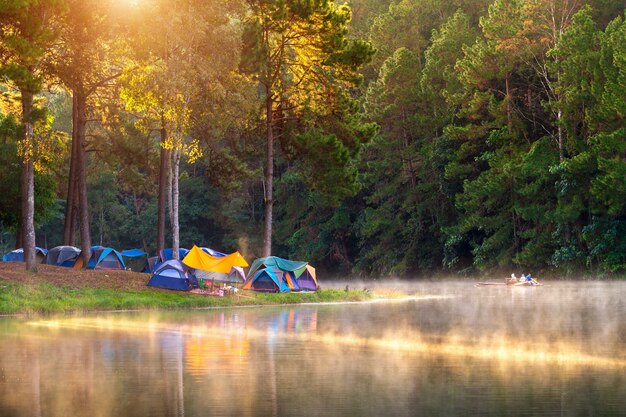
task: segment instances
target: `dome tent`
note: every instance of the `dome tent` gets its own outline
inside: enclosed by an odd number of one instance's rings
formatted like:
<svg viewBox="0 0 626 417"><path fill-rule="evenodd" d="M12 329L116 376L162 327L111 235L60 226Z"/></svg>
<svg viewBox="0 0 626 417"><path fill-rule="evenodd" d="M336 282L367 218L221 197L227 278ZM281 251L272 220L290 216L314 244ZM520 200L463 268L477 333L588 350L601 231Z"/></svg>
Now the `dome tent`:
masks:
<svg viewBox="0 0 626 417"><path fill-rule="evenodd" d="M255 271L257 272L248 278L244 284L243 289L248 290L252 290L260 292L289 292L291 291L284 278L282 271L277 271L270 268L266 268Z"/></svg>
<svg viewBox="0 0 626 417"><path fill-rule="evenodd" d="M2 259L3 262L24 262L24 250L21 248L12 251L3 256ZM35 252L36 263L42 263L45 259L48 252L47 250L42 248L36 247Z"/></svg>
<svg viewBox="0 0 626 417"><path fill-rule="evenodd" d="M117 251L115 249L101 246L91 246L91 256L86 267L87 269L104 270L125 270L126 268L122 255ZM82 268L84 264L82 257L77 259L73 267L76 268Z"/></svg>
<svg viewBox="0 0 626 417"><path fill-rule="evenodd" d="M73 246L58 246L49 250L44 261L45 264L67 267L73 267L76 261L79 257L82 251L78 248Z"/></svg>
<svg viewBox="0 0 626 417"><path fill-rule="evenodd" d="M263 258L259 258L254 261L248 273L248 279L254 276L256 272L262 269L270 269L276 272L280 272L287 286L293 291L315 291L319 288L317 280L315 268L308 264L308 262L287 260L276 256L270 256Z"/></svg>
<svg viewBox="0 0 626 417"><path fill-rule="evenodd" d="M169 260L159 264L150 280L148 281L147 286L174 290L187 291L191 290L193 286L193 276L180 261L174 260Z"/></svg>

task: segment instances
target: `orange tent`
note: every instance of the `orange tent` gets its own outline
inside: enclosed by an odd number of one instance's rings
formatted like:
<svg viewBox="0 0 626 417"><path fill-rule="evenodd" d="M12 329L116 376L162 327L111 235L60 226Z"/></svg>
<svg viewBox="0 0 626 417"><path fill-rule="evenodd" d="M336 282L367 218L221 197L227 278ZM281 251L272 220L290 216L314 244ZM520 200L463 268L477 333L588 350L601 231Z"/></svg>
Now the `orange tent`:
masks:
<svg viewBox="0 0 626 417"><path fill-rule="evenodd" d="M217 272L228 274L233 267L248 267L248 264L238 251L222 257L214 257L203 251L198 247L194 245L193 247L185 257L182 262L192 268L206 271Z"/></svg>

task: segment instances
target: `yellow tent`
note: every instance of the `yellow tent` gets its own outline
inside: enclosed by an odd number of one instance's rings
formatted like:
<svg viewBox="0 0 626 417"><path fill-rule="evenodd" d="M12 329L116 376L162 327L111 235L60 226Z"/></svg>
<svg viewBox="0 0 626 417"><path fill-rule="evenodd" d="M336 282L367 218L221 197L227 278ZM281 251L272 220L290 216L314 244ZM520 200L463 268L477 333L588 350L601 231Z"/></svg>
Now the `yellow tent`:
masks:
<svg viewBox="0 0 626 417"><path fill-rule="evenodd" d="M182 262L192 268L206 271L219 272L227 274L230 273L231 269L236 266L241 267L247 267L248 264L238 251L222 257L215 257L210 255L194 245L193 247L185 257Z"/></svg>

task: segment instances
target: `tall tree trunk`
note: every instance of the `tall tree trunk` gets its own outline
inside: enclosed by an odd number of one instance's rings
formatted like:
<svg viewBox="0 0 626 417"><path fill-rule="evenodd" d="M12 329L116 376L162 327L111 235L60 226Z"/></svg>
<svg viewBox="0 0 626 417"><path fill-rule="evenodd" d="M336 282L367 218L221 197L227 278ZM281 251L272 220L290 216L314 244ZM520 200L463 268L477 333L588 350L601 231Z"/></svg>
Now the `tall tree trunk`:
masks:
<svg viewBox="0 0 626 417"><path fill-rule="evenodd" d="M68 187L65 213L63 243L65 245L74 245L74 229L76 217L76 190L77 186L76 175L76 166L78 157L78 153L77 149L78 141L76 138L77 128L77 98L75 94L73 94L72 115L72 142L71 149L70 168L68 182Z"/></svg>
<svg viewBox="0 0 626 417"><path fill-rule="evenodd" d="M509 134L512 134L513 130L512 113L513 113L512 104L512 96L510 88L510 82L511 74L507 73L505 78L506 98L507 125Z"/></svg>
<svg viewBox="0 0 626 417"><path fill-rule="evenodd" d="M557 111L557 139L558 143L559 159L560 163L563 163L564 159L564 144L562 124L562 111L560 107Z"/></svg>
<svg viewBox="0 0 626 417"><path fill-rule="evenodd" d="M175 149L172 151L173 155L172 194L172 200L171 209L172 213L171 217L172 237L172 258L179 261L179 245L180 247L179 238L179 183L180 151L181 150Z"/></svg>
<svg viewBox="0 0 626 417"><path fill-rule="evenodd" d="M267 86L266 110L267 132L267 150L266 159L265 182L265 198L264 221L263 246L262 257L270 256L272 252L273 202L273 178L274 170L273 143L274 139L273 130L273 102L271 89Z"/></svg>
<svg viewBox="0 0 626 417"><path fill-rule="evenodd" d="M86 158L87 158L85 146L86 120L86 97L82 91L74 91L77 102L77 117L75 129L76 129L77 151L77 186L79 205L79 209L81 245L82 255L85 267L87 265L91 256L91 242L88 205L86 177Z"/></svg>
<svg viewBox="0 0 626 417"><path fill-rule="evenodd" d="M170 157L167 162L167 193L168 213L169 217L170 227L171 228L173 224L173 175L172 156L173 150L170 150L169 153Z"/></svg>
<svg viewBox="0 0 626 417"><path fill-rule="evenodd" d="M23 247L25 264L28 271L36 272L35 243L34 212L34 140L33 125L31 119L31 114L33 103L33 93L26 91L21 91L22 101L22 119L24 130L21 181L21 193L22 201L21 210Z"/></svg>
<svg viewBox="0 0 626 417"><path fill-rule="evenodd" d="M164 125L164 121L162 118L162 124L160 132L160 164L159 175L158 198L157 229L157 237L156 248L158 253L165 248L165 228L167 180L168 174L168 167L169 151L164 146L167 139L167 132Z"/></svg>

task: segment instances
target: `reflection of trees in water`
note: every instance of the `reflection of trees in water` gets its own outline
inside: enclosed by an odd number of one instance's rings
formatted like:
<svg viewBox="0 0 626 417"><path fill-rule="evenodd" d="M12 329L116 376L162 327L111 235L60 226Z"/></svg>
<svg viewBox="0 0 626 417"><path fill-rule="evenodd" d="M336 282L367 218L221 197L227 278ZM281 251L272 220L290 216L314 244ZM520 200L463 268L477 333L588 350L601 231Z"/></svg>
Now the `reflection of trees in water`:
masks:
<svg viewBox="0 0 626 417"><path fill-rule="evenodd" d="M467 323L472 317L470 306L431 301L390 305L369 305L247 309L155 314L117 315L101 318L70 318L49 327L26 326L15 319L13 328L0 327L0 416L88 416L281 415L406 415L408 410L422 410L424 415L440 415L443 406L450 414L521 415L529 400L546 410L574 415L579 402L586 398L590 412L611 414L626 392L623 369L596 369L587 365L567 366L554 362L490 360L468 354L449 355L436 350L393 349L393 337L406 342L417 341L416 334L436 335L436 324L441 321L444 334L423 341L435 345L446 336L453 323ZM494 300L484 297L482 306L474 306L476 317L485 317L497 310ZM457 342L472 349L476 328L468 329ZM584 303L579 311L597 314L603 308ZM532 300L536 309L545 309L534 294ZM505 300L519 307L523 298ZM358 337L367 343L343 342ZM462 311L468 314L462 318L453 315ZM442 315L427 318L428 312ZM548 334L554 325L547 323ZM575 336L585 333L576 329Z"/></svg>
<svg viewBox="0 0 626 417"><path fill-rule="evenodd" d="M183 347L174 351L151 345L145 335L137 336L120 333L33 328L19 323L15 328L19 336L8 339L0 336L0 367L2 371L0 382L0 416L22 417L43 416L143 416L147 414L155 415L184 416L183 385Z"/></svg>
<svg viewBox="0 0 626 417"><path fill-rule="evenodd" d="M41 381L40 362L39 355L34 355L31 362L32 362L31 370L32 386L31 390L32 394L33 414L36 417L41 417Z"/></svg>
<svg viewBox="0 0 626 417"><path fill-rule="evenodd" d="M158 369L160 376L153 383L158 384L158 381L162 381L162 408L168 416L182 417L185 415L184 402L183 360L184 352L184 338L181 334L173 332L158 334L158 340L157 349L160 365Z"/></svg>

